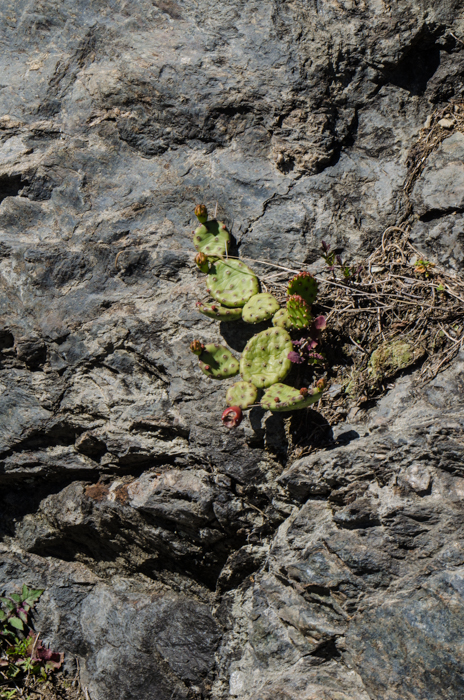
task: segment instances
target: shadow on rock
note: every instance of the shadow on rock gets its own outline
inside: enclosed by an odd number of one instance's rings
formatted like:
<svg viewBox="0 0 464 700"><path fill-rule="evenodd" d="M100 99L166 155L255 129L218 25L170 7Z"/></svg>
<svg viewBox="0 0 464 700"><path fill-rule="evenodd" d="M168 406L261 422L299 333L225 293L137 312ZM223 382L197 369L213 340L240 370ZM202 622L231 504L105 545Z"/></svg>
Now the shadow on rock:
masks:
<svg viewBox="0 0 464 700"><path fill-rule="evenodd" d="M245 346L250 339L251 338L258 333L265 330L271 326L270 322L265 322L257 324L248 324L241 320L227 323L222 322L220 324L220 333L229 346L238 352L243 352Z"/></svg>
<svg viewBox="0 0 464 700"><path fill-rule="evenodd" d="M308 408L307 410L297 411L291 414L290 429L291 438L292 438L293 449L317 448L333 446L334 440L332 427L322 415L316 411Z"/></svg>

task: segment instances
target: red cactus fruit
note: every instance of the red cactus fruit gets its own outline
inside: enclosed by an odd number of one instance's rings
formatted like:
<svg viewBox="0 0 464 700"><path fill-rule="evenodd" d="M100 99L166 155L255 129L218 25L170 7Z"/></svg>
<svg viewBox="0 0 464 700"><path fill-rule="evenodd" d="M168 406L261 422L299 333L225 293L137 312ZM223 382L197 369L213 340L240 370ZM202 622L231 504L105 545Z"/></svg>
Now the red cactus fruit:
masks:
<svg viewBox="0 0 464 700"><path fill-rule="evenodd" d="M223 413L221 418L224 425L228 428L233 428L237 426L242 422L243 416L241 408L237 406L231 406L233 407L226 408Z"/></svg>
<svg viewBox="0 0 464 700"><path fill-rule="evenodd" d="M203 349L204 349L204 345L198 340L194 340L190 345L190 350L196 355L200 355Z"/></svg>
<svg viewBox="0 0 464 700"><path fill-rule="evenodd" d="M326 383L326 379L322 378L316 382L316 384L317 388L321 391L324 390L325 387L327 382Z"/></svg>
<svg viewBox="0 0 464 700"><path fill-rule="evenodd" d="M309 393L307 388L303 387L302 387L299 392L303 397L306 397L308 394Z"/></svg>
<svg viewBox="0 0 464 700"><path fill-rule="evenodd" d="M204 204L200 204L195 207L195 211L194 212L200 223L206 223L207 219L207 209L205 205Z"/></svg>

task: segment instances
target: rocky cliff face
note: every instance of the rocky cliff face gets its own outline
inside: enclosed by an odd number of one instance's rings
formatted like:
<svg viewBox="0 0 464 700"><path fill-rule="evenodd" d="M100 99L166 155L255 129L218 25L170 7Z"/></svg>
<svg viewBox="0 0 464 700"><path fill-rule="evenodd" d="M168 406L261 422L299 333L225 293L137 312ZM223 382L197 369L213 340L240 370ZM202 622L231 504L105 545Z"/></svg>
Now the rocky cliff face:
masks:
<svg viewBox="0 0 464 700"><path fill-rule="evenodd" d="M433 109L464 97L464 16L458 0L307 0L256 2L193 0L4 0L1 6L0 175L0 481L0 587L10 590L23 583L45 588L35 625L53 647L66 652L69 669L78 658L82 684L92 700L225 700L455 700L464 694L462 632L464 620L464 444L464 354L427 386L418 389L414 372L399 378L382 401L334 426L330 445L296 461L289 454L285 420L268 414L253 416L232 433L218 424L225 389L200 374L187 346L194 337L221 341L221 327L194 311L202 281L193 262L191 235L194 204L205 201L230 226L240 256L316 265L322 237L358 260L378 244L386 227L416 216L410 237L427 258L460 275L464 266L464 136L456 130L431 154L412 190L405 189L409 152Z"/></svg>

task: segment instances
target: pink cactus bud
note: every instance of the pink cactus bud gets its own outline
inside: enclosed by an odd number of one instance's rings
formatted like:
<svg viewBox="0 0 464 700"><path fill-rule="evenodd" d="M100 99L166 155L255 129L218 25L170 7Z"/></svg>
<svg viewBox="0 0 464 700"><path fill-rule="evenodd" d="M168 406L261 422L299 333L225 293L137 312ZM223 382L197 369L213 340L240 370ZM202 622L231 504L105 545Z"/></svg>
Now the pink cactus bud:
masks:
<svg viewBox="0 0 464 700"><path fill-rule="evenodd" d="M204 369L207 371L208 371L212 368L208 365L204 365Z"/></svg>
<svg viewBox="0 0 464 700"><path fill-rule="evenodd" d="M233 428L237 426L242 422L243 416L241 408L237 406L233 406L224 410L221 418L224 425L228 428Z"/></svg>

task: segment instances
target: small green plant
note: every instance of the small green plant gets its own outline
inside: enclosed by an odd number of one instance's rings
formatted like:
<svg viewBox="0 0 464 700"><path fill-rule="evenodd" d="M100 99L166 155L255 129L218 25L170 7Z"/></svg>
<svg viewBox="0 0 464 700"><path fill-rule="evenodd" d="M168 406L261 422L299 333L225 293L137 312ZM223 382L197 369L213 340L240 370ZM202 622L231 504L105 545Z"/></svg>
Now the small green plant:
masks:
<svg viewBox="0 0 464 700"><path fill-rule="evenodd" d="M424 274L426 278L430 277L430 274L433 267L435 267L435 264L429 261L423 259L419 259L415 264L415 272L420 274Z"/></svg>
<svg viewBox="0 0 464 700"><path fill-rule="evenodd" d="M198 339L190 344L191 351L198 356L200 368L207 376L218 379L232 377L240 371L242 379L228 389L226 399L229 406L222 415L223 424L230 428L239 425L243 417L242 410L257 405L272 411L289 411L306 407L320 399L324 385L298 390L280 383L290 372L292 364L316 364L325 358L314 351L327 321L323 316L314 317L312 309L318 290L318 282L309 272L301 271L288 283L285 306L281 307L276 297L266 291L260 291L260 281L252 269L239 260L228 256L229 235L224 224L207 220L207 208L199 204L194 210L201 225L194 233L194 244L198 251L195 261L200 271L207 274L206 289L212 300L198 301L196 305L199 312L217 321L242 321L251 325L271 321L274 326L251 337L243 351L239 362L225 346L201 343ZM268 390L257 404L259 391ZM274 385L279 387L277 394L268 389Z"/></svg>
<svg viewBox="0 0 464 700"><path fill-rule="evenodd" d="M325 261L330 271L332 272L334 279L337 279L336 271L339 270L341 274L342 281L350 282L358 279L363 268L362 264L355 266L350 266L342 260L341 256L335 253L335 251L331 251L331 246L324 241L321 241L321 256Z"/></svg>
<svg viewBox="0 0 464 700"><path fill-rule="evenodd" d="M20 593L13 593L8 596L0 597L0 675L6 682L14 679L15 683L27 679L31 676L40 681L46 681L49 673L60 668L64 658L64 654L54 652L44 647L38 635L32 628L31 614L35 605L44 591L43 589L30 589L24 584ZM8 699L16 697L16 690L5 689L0 692L0 698Z"/></svg>

